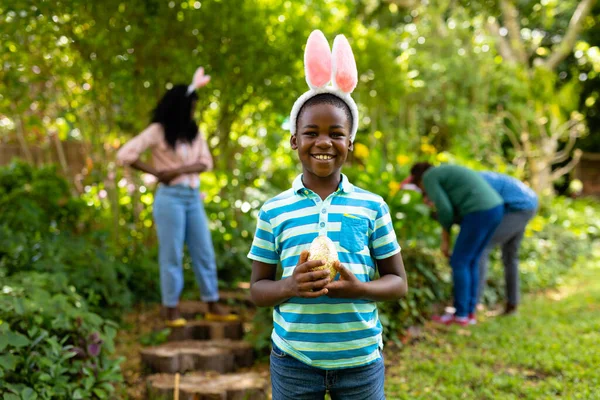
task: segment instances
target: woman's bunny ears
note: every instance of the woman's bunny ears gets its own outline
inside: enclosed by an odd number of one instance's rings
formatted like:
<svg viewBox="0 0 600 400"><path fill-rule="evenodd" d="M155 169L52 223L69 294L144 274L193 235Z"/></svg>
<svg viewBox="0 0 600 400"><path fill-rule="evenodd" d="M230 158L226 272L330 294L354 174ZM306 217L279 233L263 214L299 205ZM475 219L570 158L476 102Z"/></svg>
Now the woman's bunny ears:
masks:
<svg viewBox="0 0 600 400"><path fill-rule="evenodd" d="M188 96L197 89L206 85L210 80L211 79L209 75L205 75L204 72L204 67L200 67L195 71L192 82L188 87L186 94L186 96Z"/></svg>
<svg viewBox="0 0 600 400"><path fill-rule="evenodd" d="M329 44L323 33L319 30L315 30L310 35L306 45L304 57L306 80L311 89L296 100L290 116L290 130L292 134L296 134L296 124L298 114L305 102L318 94L327 93L333 94L343 100L349 107L353 116L351 135L350 140L354 140L358 126L358 110L356 104L350 95L357 85L358 75L355 60L349 43L343 35L338 35L334 40L333 49L330 50Z"/></svg>

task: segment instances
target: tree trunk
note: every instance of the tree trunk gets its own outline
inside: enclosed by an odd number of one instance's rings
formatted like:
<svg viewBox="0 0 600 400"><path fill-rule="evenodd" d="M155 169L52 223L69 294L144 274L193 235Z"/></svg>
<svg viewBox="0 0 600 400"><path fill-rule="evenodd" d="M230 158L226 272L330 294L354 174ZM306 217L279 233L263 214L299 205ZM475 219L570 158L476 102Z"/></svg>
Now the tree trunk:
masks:
<svg viewBox="0 0 600 400"><path fill-rule="evenodd" d="M16 135L26 160L29 164L34 165L34 160L26 140L24 130L23 124L21 119L18 115L15 119L16 123Z"/></svg>
<svg viewBox="0 0 600 400"><path fill-rule="evenodd" d="M60 139L57 134L53 133L55 134L50 134L50 140L53 141L56 148L58 159L61 166L62 170L66 177L69 177L69 168L67 160L65 154L63 145Z"/></svg>
<svg viewBox="0 0 600 400"><path fill-rule="evenodd" d="M536 158L538 159L530 158L529 160L531 180L531 185L535 192L542 195L550 195L553 193L553 189L551 177L551 165L548 159L544 158Z"/></svg>

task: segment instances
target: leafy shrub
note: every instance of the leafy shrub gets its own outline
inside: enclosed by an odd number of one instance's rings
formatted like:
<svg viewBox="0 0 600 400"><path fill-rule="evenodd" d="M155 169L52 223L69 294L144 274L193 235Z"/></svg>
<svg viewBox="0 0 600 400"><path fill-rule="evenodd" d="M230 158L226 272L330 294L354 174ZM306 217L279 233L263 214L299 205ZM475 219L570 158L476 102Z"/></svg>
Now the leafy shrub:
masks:
<svg viewBox="0 0 600 400"><path fill-rule="evenodd" d="M131 304L131 297L127 285L129 270L124 264L115 259L108 245L109 241L103 232L94 229L94 214L84 202L70 193L68 183L57 174L53 166L36 169L24 163L14 163L7 167L0 169L0 210L2 217L0 224L0 276L8 276L24 271L63 273L97 311L105 315L116 316Z"/></svg>
<svg viewBox="0 0 600 400"><path fill-rule="evenodd" d="M379 303L379 316L384 329L384 339L393 340L398 332L408 327L422 323L431 313L433 305L446 301L451 297L451 275L449 266L440 252L421 247L415 246L402 249L402 255L405 266L409 288L407 296L396 301Z"/></svg>
<svg viewBox="0 0 600 400"><path fill-rule="evenodd" d="M273 312L273 307L263 307L258 309L254 315L251 326L251 330L246 333L244 339L253 344L254 349L259 358L267 358L269 353L271 344L271 335L273 328L273 320L272 316Z"/></svg>
<svg viewBox="0 0 600 400"><path fill-rule="evenodd" d="M6 226L0 226L0 230L6 232L5 238L0 240L0 253L3 253L0 262L4 274L9 276L22 271L29 271L63 273L68 277L71 284L75 285L91 306L104 315L113 317L119 315L123 308L128 308L131 303L131 295L125 283L128 273L125 265L115 260L105 246L91 244L88 236L76 236L69 232L28 237L19 232L15 233L6 230Z"/></svg>
<svg viewBox="0 0 600 400"><path fill-rule="evenodd" d="M214 249L218 270L218 276L221 286L233 286L240 281L248 281L251 273L251 262L247 257L256 225L256 219L248 212L241 212L241 201L237 206L222 199L219 203L211 202L205 204L207 214L210 219Z"/></svg>
<svg viewBox="0 0 600 400"><path fill-rule="evenodd" d="M123 381L119 365L121 361L109 358L114 351L113 340L117 332L116 325L91 312L85 301L68 282L67 278L61 274L27 272L16 274L5 280L0 295L0 374L0 393L4 400L31 399L109 399L115 391L115 383Z"/></svg>
<svg viewBox="0 0 600 400"><path fill-rule="evenodd" d="M89 222L89 216L85 215L85 204L79 199L71 195L67 181L58 175L54 167L34 168L23 162L15 162L6 167L0 168L0 210L3 216L2 223L9 226L14 230L31 234L38 232L51 232L66 229L73 231L81 228L82 223Z"/></svg>
<svg viewBox="0 0 600 400"><path fill-rule="evenodd" d="M104 231L106 237L102 244L110 243L110 251L114 258L125 267L126 271L123 281L131 293L132 298L137 302L155 302L160 300L157 238L153 224L152 213L153 193L137 176L133 183L121 178L115 186L111 181L105 182L86 182L85 192L80 196L86 203L96 216L97 226L95 230ZM106 179L106 175L101 178Z"/></svg>

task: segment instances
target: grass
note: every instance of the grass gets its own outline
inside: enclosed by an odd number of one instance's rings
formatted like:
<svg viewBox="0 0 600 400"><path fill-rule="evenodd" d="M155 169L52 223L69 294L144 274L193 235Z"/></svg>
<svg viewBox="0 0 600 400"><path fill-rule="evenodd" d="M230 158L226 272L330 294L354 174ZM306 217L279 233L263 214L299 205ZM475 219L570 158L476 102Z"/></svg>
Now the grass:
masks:
<svg viewBox="0 0 600 400"><path fill-rule="evenodd" d="M573 399L600 399L600 265L583 270L579 270L560 290L525 297L519 313L513 316L489 318L478 325L467 328L426 326L422 340L402 349L386 348L386 394L388 399Z"/></svg>

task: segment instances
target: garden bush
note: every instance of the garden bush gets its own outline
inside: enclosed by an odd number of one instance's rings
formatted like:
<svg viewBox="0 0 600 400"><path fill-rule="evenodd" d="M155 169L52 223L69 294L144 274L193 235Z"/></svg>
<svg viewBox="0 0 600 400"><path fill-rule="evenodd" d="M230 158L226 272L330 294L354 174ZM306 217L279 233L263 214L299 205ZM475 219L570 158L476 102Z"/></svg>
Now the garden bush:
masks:
<svg viewBox="0 0 600 400"><path fill-rule="evenodd" d="M114 350L113 340L117 332L117 325L91 312L85 300L63 274L24 272L15 274L3 280L0 295L0 394L4 400L32 399L112 399L116 383L123 381L119 365L122 360L111 357Z"/></svg>
<svg viewBox="0 0 600 400"><path fill-rule="evenodd" d="M8 276L25 271L63 273L95 310L106 316L116 316L131 305L131 295L127 286L130 270L113 255L106 232L97 229L94 212L79 198L71 194L68 183L58 175L53 167L34 168L24 163L18 163L0 169L0 254L0 276Z"/></svg>
<svg viewBox="0 0 600 400"><path fill-rule="evenodd" d="M405 266L409 288L407 296L396 301L383 302L379 304L379 314L384 330L384 340L395 340L398 333L411 326L420 324L431 315L434 305L448 301L451 297L451 271L441 252L417 246L402 248L402 255Z"/></svg>

